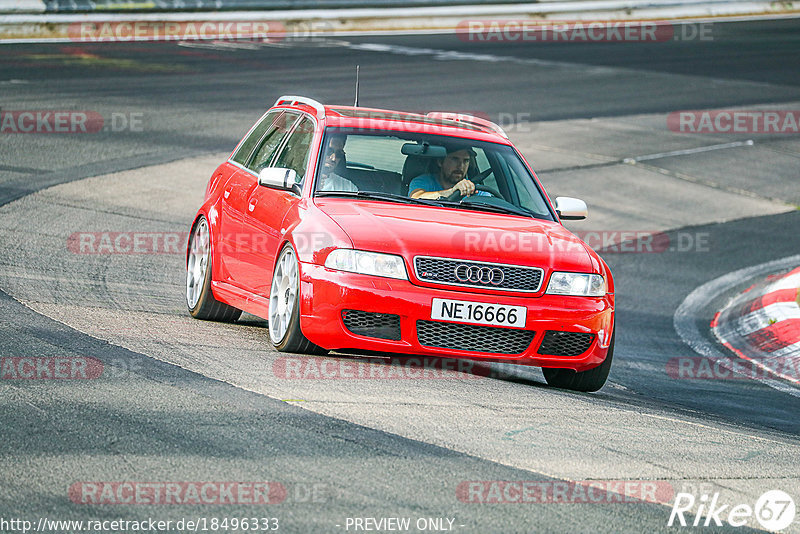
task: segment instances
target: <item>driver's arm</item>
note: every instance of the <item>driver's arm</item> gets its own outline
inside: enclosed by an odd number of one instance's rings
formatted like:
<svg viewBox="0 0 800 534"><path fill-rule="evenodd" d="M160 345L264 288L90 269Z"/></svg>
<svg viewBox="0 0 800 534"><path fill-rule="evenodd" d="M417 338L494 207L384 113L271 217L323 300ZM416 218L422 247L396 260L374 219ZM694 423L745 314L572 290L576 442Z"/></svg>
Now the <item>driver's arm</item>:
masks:
<svg viewBox="0 0 800 534"><path fill-rule="evenodd" d="M420 188L413 190L409 196L413 198L433 199L446 198L456 191L460 191L462 196L468 196L474 193L476 189L474 183L468 179L465 178L460 181L454 186L448 189L437 191L426 191Z"/></svg>
<svg viewBox="0 0 800 534"><path fill-rule="evenodd" d="M453 192L453 188L449 189L440 191L426 191L420 188L411 192L410 197L413 198L431 199L436 200L445 197L449 196Z"/></svg>

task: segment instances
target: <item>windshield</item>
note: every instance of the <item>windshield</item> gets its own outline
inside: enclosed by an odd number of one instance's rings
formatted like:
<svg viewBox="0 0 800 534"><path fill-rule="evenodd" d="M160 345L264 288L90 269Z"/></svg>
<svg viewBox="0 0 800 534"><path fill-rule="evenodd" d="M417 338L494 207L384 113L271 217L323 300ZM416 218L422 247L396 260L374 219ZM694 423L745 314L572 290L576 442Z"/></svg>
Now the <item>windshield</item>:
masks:
<svg viewBox="0 0 800 534"><path fill-rule="evenodd" d="M554 220L544 196L524 163L512 147L500 144L420 133L332 128L326 128L315 183L315 195L320 196L345 196L353 198L368 198L478 210ZM463 195L454 186L462 180L469 180L475 187L470 186L471 195ZM439 193L426 194L420 199L411 198L430 191Z"/></svg>

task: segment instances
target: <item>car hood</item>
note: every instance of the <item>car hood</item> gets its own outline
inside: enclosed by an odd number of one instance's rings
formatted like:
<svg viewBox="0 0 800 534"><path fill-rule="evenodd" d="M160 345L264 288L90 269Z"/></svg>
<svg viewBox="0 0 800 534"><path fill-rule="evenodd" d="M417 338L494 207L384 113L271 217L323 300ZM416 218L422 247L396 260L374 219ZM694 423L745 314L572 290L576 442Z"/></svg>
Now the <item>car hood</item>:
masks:
<svg viewBox="0 0 800 534"><path fill-rule="evenodd" d="M517 216L467 210L398 204L385 202L336 198L319 198L315 204L347 233L356 249L401 254L411 263L413 256L422 255L541 267L547 271L560 270L579 272L592 272L596 270L584 243L558 223Z"/></svg>

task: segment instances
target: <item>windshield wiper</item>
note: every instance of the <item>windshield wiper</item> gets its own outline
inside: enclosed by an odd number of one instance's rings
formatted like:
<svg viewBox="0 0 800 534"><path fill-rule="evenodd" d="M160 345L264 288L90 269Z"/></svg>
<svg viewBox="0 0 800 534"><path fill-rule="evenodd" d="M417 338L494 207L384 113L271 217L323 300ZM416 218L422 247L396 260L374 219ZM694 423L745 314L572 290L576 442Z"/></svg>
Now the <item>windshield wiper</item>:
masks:
<svg viewBox="0 0 800 534"><path fill-rule="evenodd" d="M390 193L367 191L360 191L356 192L346 191L317 191L315 196L322 197L336 196L383 200L393 202L407 203L437 206L442 206L441 202L432 200L414 198Z"/></svg>
<svg viewBox="0 0 800 534"><path fill-rule="evenodd" d="M449 207L450 206L464 209L468 209L478 211L489 211L499 213L505 213L518 215L527 217L542 218L542 217L534 212L523 207L510 207L493 204L477 203L469 202L443 201L442 204Z"/></svg>

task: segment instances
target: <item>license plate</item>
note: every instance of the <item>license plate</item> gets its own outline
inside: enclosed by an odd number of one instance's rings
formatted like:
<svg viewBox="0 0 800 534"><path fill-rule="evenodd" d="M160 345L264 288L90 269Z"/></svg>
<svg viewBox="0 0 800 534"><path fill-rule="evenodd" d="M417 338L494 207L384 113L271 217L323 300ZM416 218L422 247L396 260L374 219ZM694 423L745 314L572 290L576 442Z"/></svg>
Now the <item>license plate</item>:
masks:
<svg viewBox="0 0 800 534"><path fill-rule="evenodd" d="M523 306L515 306L434 298L432 304L431 319L435 319L455 322L521 328L525 327L527 308Z"/></svg>

